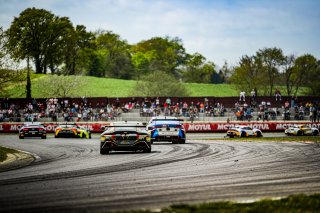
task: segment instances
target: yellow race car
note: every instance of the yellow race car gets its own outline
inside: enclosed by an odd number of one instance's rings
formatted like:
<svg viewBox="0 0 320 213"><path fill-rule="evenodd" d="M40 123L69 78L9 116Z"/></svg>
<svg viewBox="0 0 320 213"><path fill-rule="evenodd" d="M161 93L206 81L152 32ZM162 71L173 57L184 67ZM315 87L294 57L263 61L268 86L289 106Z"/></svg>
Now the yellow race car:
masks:
<svg viewBox="0 0 320 213"><path fill-rule="evenodd" d="M238 137L262 137L262 131L259 129L253 128L249 126L239 125L240 126L236 126L228 129L230 130L227 131L227 136L231 138Z"/></svg>
<svg viewBox="0 0 320 213"><path fill-rule="evenodd" d="M319 129L311 127L308 126L303 124L298 124L300 125L294 125L285 130L285 134L288 135L299 136L306 135L313 136L317 136L319 133Z"/></svg>
<svg viewBox="0 0 320 213"><path fill-rule="evenodd" d="M57 126L54 131L54 134L55 138L68 138L72 137L77 138L91 138L91 132L85 128L81 126L77 126L76 124L64 124Z"/></svg>

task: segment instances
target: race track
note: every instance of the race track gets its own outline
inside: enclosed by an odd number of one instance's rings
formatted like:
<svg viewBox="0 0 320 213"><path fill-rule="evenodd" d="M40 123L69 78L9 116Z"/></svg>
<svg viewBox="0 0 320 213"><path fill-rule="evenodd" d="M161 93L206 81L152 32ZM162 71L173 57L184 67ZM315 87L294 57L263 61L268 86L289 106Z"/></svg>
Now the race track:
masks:
<svg viewBox="0 0 320 213"><path fill-rule="evenodd" d="M320 143L272 142L250 142L195 140L198 136L190 136L186 144L177 144L162 143L153 145L151 153L114 152L108 155L99 155L99 139L97 134L93 139L54 139L51 134L47 140L35 139L29 139L19 140L17 135L0 135L0 145L15 148L33 153L38 156L33 163L23 168L0 172L0 212L93 212L117 210L142 209L155 209L167 206L174 203L193 203L224 200L247 201L268 197L280 197L300 193L312 194L320 192Z"/></svg>

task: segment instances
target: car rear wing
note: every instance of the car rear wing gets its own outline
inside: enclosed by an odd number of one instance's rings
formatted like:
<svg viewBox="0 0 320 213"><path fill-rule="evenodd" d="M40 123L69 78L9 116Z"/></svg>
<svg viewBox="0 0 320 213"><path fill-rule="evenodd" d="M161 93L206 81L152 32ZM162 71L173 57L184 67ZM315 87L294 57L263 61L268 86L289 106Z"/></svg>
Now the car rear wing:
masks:
<svg viewBox="0 0 320 213"><path fill-rule="evenodd" d="M142 124L144 125L111 125L101 126L100 128L101 130L105 130L109 128L124 127L140 128L144 128L144 129L146 128L146 124Z"/></svg>

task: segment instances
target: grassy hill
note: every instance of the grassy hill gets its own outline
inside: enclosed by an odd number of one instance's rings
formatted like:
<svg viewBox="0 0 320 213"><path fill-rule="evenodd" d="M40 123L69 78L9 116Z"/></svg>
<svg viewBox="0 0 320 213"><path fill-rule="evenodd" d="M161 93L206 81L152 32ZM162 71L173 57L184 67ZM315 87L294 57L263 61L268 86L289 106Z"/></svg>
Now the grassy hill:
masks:
<svg viewBox="0 0 320 213"><path fill-rule="evenodd" d="M106 78L102 78L86 76L81 76L81 79L85 82L85 86L80 87L76 88L77 92L75 96L80 97L84 96L89 97L128 97L132 96L133 89L136 84L136 80L126 80ZM189 83L185 83L187 89L188 89L190 96L200 96L204 97L208 96L215 96L219 97L228 96L238 96L238 92L232 85L224 84L205 84ZM44 78L50 78L51 75L40 75L32 74L32 97L39 98L43 98L40 92L41 89L45 90L47 88L39 88L39 82ZM25 83L17 85L11 85L7 90L9 97L14 98L20 98L25 97Z"/></svg>
<svg viewBox="0 0 320 213"><path fill-rule="evenodd" d="M76 89L75 97L80 97L84 96L89 97L128 97L132 96L133 89L136 84L136 80L126 80L106 78L102 78L86 76L80 76L81 80L86 84ZM233 85L227 84L208 84L188 83L184 83L186 87L189 92L190 96L197 97L208 97L213 96L218 97L239 96L239 92ZM32 77L32 97L39 98L44 98L40 91L42 90L46 90L45 86L43 87L39 87L39 83L42 79L51 77L51 75L33 74ZM13 98L21 98L25 97L25 82L18 85L16 84L11 86L7 88L8 97ZM284 89L282 94L285 94ZM303 88L300 90L303 91Z"/></svg>

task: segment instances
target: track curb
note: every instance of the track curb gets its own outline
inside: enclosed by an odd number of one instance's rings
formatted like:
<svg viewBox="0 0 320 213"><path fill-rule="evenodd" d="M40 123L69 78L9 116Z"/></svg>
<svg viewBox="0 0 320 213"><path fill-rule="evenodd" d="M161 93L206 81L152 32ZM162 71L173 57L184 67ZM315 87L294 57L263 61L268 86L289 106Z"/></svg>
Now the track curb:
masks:
<svg viewBox="0 0 320 213"><path fill-rule="evenodd" d="M2 172L19 168L24 167L29 165L33 162L38 158L37 156L25 151L15 149L13 149L17 151L14 153L7 153L7 158L5 161L1 162L0 163L0 172ZM12 149L14 148L9 148Z"/></svg>

